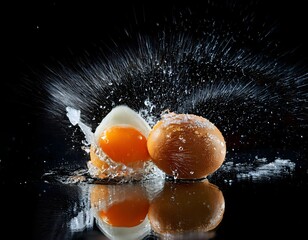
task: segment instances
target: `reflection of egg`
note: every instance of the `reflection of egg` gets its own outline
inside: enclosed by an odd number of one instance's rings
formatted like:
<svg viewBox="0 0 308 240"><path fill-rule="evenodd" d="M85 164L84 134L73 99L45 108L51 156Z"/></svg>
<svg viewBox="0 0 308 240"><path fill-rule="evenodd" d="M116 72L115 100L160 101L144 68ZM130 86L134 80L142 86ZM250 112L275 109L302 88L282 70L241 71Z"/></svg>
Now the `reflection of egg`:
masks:
<svg viewBox="0 0 308 240"><path fill-rule="evenodd" d="M172 175L178 178L189 179L205 177L218 169L224 161L226 153L226 147L223 135L215 125L205 118L191 114L181 114L169 113L164 115L160 121L156 123L149 135L147 144L149 153L153 161L158 167L168 175Z"/></svg>
<svg viewBox="0 0 308 240"><path fill-rule="evenodd" d="M103 170L109 167L110 163L114 163L134 168L140 168L144 162L150 159L147 148L147 138L151 128L148 124L139 114L128 107L123 105L113 108L104 118L96 129L94 135L94 144L92 144L90 151L91 165L101 170ZM105 175L101 173L101 178Z"/></svg>
<svg viewBox="0 0 308 240"><path fill-rule="evenodd" d="M222 220L225 209L225 202L223 194L216 185L212 184L206 180L201 182L183 183L174 183L169 182L165 183L164 187L161 193L157 195L151 203L148 216L153 230L157 233L163 235L167 235L172 239L177 239L171 237L174 236L195 232L199 234L214 230Z"/></svg>
<svg viewBox="0 0 308 240"><path fill-rule="evenodd" d="M91 208L96 220L96 222L99 228L105 235L111 239L143 239L150 231L150 224L147 216L150 203L145 190L141 185L107 185L99 184L93 186L90 196L91 204Z"/></svg>

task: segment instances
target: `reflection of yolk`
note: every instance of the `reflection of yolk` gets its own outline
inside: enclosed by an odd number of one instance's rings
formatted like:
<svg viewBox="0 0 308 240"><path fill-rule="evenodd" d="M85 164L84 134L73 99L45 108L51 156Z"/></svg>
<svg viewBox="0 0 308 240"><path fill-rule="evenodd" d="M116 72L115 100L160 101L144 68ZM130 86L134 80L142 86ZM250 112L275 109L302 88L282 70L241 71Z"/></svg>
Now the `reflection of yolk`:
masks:
<svg viewBox="0 0 308 240"><path fill-rule="evenodd" d="M114 126L109 128L103 132L99 139L99 145L105 154L107 154L110 158L116 162L119 162L125 164L141 161L145 161L149 159L149 156L147 148L147 141L145 137L137 130L133 128L129 127L118 126Z"/></svg>
<svg viewBox="0 0 308 240"><path fill-rule="evenodd" d="M98 214L102 220L109 224L110 225L116 227L133 227L138 225L143 222L148 212L149 206L149 202L145 199L127 199L123 201L112 205L105 211L104 210L100 210Z"/></svg>

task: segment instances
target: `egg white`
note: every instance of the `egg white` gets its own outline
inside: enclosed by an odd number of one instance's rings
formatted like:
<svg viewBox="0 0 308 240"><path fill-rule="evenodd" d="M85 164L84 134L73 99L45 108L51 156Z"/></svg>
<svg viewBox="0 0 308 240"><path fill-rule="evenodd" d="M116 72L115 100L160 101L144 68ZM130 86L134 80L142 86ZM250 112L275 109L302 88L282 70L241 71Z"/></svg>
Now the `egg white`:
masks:
<svg viewBox="0 0 308 240"><path fill-rule="evenodd" d="M124 239L129 240L140 240L145 238L151 231L151 226L149 221L148 216L138 225L133 227L114 227L110 225L109 225L96 216L95 218L97 226L101 231L103 233L110 239L115 240L120 240Z"/></svg>
<svg viewBox="0 0 308 240"><path fill-rule="evenodd" d="M104 131L105 130L111 127L116 126L125 126L134 128L141 132L143 136L147 138L151 129L149 125L137 112L125 105L119 105L111 110L103 119L96 129L94 133L94 140L97 146L100 137Z"/></svg>

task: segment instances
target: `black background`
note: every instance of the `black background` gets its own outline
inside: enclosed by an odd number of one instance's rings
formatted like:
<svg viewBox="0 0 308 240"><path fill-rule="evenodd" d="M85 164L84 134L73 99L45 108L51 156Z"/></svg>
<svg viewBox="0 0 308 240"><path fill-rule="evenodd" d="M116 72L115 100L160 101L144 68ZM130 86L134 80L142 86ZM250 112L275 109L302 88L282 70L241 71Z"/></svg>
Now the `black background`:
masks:
<svg viewBox="0 0 308 240"><path fill-rule="evenodd" d="M8 6L4 5L1 24L2 38L2 55L1 107L2 113L1 121L3 136L1 140L1 175L7 174L10 178L9 170L14 168L18 175L8 181L23 181L23 177L28 178L29 174L40 174L45 164L35 159L42 157L51 162L48 158L55 158L61 156L62 141L62 136L52 140L60 131L51 123L46 126L42 115L47 113L41 111L45 100L43 91L38 85L36 76L42 68L69 57L82 55L85 50L95 51L96 46L102 49L112 45L112 41L120 42L124 29L150 32L155 24L167 16L169 18L180 9L190 8L202 14L207 5L200 3L178 3L166 2L162 3L156 2L143 3L135 2L121 2L113 1L107 4L88 1L73 2L69 1L53 1L35 2L31 1L26 3L14 2ZM307 20L304 4L300 1L286 1L282 2L276 1L253 1L258 3L254 9L257 21L265 21L269 18L278 24L278 30L274 37L279 41L282 48L297 50L290 55L295 61L306 64L307 60L307 37L304 30ZM58 151L48 150L48 148L55 145L60 148ZM50 156L50 152L59 152L59 156ZM217 12L215 14L226 14ZM6 181L4 176L2 181Z"/></svg>
<svg viewBox="0 0 308 240"><path fill-rule="evenodd" d="M40 178L46 167L56 159L61 158L65 148L65 141L52 133L57 130L46 124L40 110L42 104L35 88L31 89L31 80L29 76L43 65L47 65L55 60L64 58L72 53L77 55L87 48L92 48L93 44L104 43L103 48L114 39L120 41L120 34L124 28L136 29L136 19L144 18L142 27L146 29L165 16L170 16L174 10L174 6L182 8L191 7L196 9L204 7L202 3L179 3L151 1L147 3L142 3L127 1L36 1L24 1L1 5L1 70L1 87L0 91L1 103L1 124L2 130L0 146L0 182L2 187L1 202L2 210L7 209L11 213L2 219L6 223L0 227L2 235L6 231L13 236L27 236L30 230L26 227L33 225L32 219L36 211L36 203L39 197L31 184ZM304 1L260 1L259 7L254 10L260 16L270 16L278 21L280 28L276 36L286 48L298 47L298 51L292 56L302 62L307 62L307 9ZM33 82L33 87L37 83Z"/></svg>

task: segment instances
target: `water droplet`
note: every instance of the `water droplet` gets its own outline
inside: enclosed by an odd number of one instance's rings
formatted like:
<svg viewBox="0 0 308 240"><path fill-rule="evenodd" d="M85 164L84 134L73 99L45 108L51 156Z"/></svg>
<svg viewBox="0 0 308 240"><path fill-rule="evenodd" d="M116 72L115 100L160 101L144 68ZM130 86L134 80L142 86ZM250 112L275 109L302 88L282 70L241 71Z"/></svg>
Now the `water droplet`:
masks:
<svg viewBox="0 0 308 240"><path fill-rule="evenodd" d="M101 138L107 145L109 143L109 139L105 136L102 136Z"/></svg>
<svg viewBox="0 0 308 240"><path fill-rule="evenodd" d="M179 136L179 140L183 143L186 143L186 139L182 136Z"/></svg>
<svg viewBox="0 0 308 240"><path fill-rule="evenodd" d="M173 170L175 171L172 171L173 178L176 180L178 178L178 174L177 170Z"/></svg>

